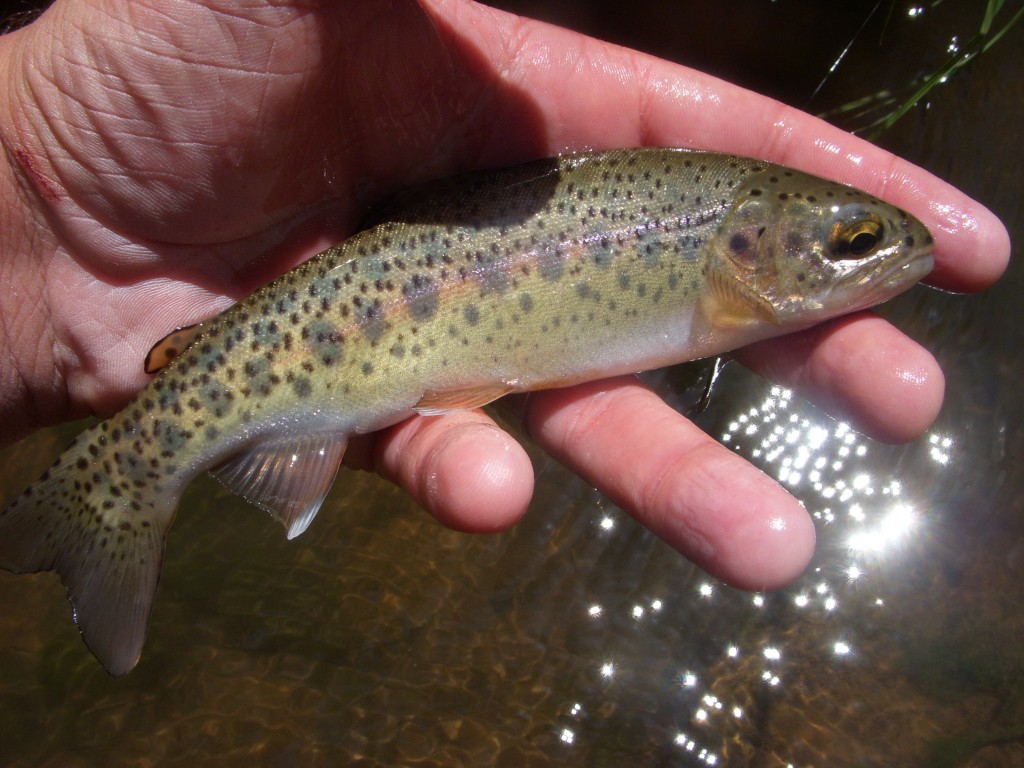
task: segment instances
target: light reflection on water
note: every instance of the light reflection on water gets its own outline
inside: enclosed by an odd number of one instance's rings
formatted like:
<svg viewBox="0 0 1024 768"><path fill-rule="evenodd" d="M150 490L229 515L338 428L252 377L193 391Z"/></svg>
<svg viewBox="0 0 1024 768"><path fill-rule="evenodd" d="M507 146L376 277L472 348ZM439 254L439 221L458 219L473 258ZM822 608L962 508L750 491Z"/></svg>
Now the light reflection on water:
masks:
<svg viewBox="0 0 1024 768"><path fill-rule="evenodd" d="M745 595L698 574L684 591L647 592L640 597L619 595L615 612L599 601L586 606L591 632L606 637L598 646L619 647L612 638L635 630L654 637L667 628L695 627L704 651L693 656L677 648L649 646L593 659L591 689L593 700L576 690L568 690L558 734L563 744L583 750L592 745L591 734L609 726L588 715L618 698L617 680L646 679L642 670L651 651L677 657L676 665L663 671L672 684L660 687L661 703L671 711L674 727L662 730L663 747L686 759L678 765L745 765L757 760L773 765L813 765L826 756L838 762L875 759L893 748L887 740L914 731L913 706L928 712L923 693L909 686L905 644L879 626L898 627L908 600L916 600L914 570L935 553L932 521L943 514L941 499L932 496L928 483L907 480L958 461L951 433L935 431L921 439L919 448L895 448L878 445L795 398L788 389L758 383L741 371L729 370L722 383L731 414L715 436L774 476L797 496L818 523L819 551L807 573L788 589L772 594ZM873 732L856 708L890 709L901 702L906 710L889 725ZM857 691L850 703L837 690L827 709L815 701L823 677L848 677L840 688ZM611 508L594 511L596 536L619 536L619 519ZM775 731L771 713L782 710L801 722L795 732ZM859 675L875 679L860 689ZM724 623L730 628L720 635L714 631ZM836 716L850 704L855 710Z"/></svg>

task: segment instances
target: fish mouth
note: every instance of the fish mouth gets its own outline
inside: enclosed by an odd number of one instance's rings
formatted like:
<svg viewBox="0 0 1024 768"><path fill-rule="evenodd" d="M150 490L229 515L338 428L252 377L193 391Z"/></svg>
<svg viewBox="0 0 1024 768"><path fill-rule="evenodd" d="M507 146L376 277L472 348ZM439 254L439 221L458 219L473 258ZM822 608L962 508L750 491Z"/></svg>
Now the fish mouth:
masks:
<svg viewBox="0 0 1024 768"><path fill-rule="evenodd" d="M915 285L931 272L934 266L934 260L930 249L922 249L918 252L909 254L879 273L866 270L861 283L875 283L864 295L862 299L849 305L847 311L851 312L869 308L887 301Z"/></svg>
<svg viewBox="0 0 1024 768"><path fill-rule="evenodd" d="M896 288L900 290L908 288L921 280L931 272L934 267L934 258L929 250L918 254L912 254L905 263L898 264L882 275L880 283L883 289Z"/></svg>

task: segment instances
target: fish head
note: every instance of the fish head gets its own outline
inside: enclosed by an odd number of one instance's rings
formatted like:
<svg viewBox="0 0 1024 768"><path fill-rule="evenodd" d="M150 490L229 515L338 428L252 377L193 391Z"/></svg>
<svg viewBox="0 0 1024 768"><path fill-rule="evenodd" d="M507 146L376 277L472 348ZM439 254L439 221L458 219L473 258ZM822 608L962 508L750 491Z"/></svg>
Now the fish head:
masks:
<svg viewBox="0 0 1024 768"><path fill-rule="evenodd" d="M908 289L931 271L933 238L924 225L913 216L860 190L777 166L772 166L745 179L711 242L706 277L713 303L720 314L738 323L758 321L772 325L797 328L879 304Z"/></svg>

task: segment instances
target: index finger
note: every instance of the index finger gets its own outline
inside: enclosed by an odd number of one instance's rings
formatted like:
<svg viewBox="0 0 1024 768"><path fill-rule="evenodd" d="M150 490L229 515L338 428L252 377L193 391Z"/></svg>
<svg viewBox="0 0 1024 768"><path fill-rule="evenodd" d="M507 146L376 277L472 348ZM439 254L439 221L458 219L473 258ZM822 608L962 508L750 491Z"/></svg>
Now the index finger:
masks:
<svg viewBox="0 0 1024 768"><path fill-rule="evenodd" d="M983 290L1004 272L1009 258L1009 236L1003 224L987 208L928 172L884 150L808 114L706 74L563 29L477 5L427 4L435 23L452 27L460 44L482 50L511 93L528 93L546 128L542 150L550 154L578 149L644 145L679 146L745 155L776 162L864 189L912 213L928 226L936 240L935 269L928 281L941 288L964 291ZM496 137L487 149L497 161L506 159L507 141ZM462 128L469 133L482 129L474 120L491 119L476 112Z"/></svg>

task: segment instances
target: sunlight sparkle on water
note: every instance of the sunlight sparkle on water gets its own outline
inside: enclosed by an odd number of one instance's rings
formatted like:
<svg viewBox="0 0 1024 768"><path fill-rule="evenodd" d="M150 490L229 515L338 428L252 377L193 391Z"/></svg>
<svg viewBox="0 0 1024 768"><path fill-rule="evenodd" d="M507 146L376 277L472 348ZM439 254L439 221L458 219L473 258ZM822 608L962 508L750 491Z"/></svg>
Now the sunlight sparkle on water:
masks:
<svg viewBox="0 0 1024 768"><path fill-rule="evenodd" d="M717 697L712 694L706 694L703 698L703 702L709 710L722 710L723 706L722 702Z"/></svg>
<svg viewBox="0 0 1024 768"><path fill-rule="evenodd" d="M931 434L928 439L930 456L935 462L943 466L947 465L951 459L950 452L953 446L953 441L951 437L937 434Z"/></svg>
<svg viewBox="0 0 1024 768"><path fill-rule="evenodd" d="M681 732L676 735L674 742L679 746L689 751L693 751L697 744L685 734Z"/></svg>
<svg viewBox="0 0 1024 768"><path fill-rule="evenodd" d="M769 670L765 670L762 674L762 680L770 686L774 687L780 685L781 679L776 675L772 674Z"/></svg>
<svg viewBox="0 0 1024 768"><path fill-rule="evenodd" d="M875 528L857 532L850 536L847 543L851 550L864 553L880 553L889 547L905 539L908 534L917 527L919 520L917 512L907 504L897 504L888 511Z"/></svg>

